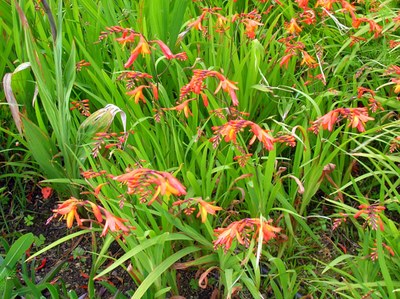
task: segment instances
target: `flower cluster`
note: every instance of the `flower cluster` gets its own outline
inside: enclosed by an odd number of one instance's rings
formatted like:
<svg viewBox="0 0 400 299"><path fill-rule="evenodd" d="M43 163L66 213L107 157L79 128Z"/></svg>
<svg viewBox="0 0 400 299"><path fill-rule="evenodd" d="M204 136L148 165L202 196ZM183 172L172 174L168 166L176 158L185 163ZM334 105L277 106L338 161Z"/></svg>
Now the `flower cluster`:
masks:
<svg viewBox="0 0 400 299"><path fill-rule="evenodd" d="M293 35L279 40L277 40L285 45L285 52L284 50L285 55L281 58L280 65L281 67L285 66L287 68L289 63L291 59L292 58L301 54L302 58L301 65L305 65L310 68L315 68L318 64L314 58L305 50L305 46L302 42L294 40L294 36Z"/></svg>
<svg viewBox="0 0 400 299"><path fill-rule="evenodd" d="M127 185L128 189L127 194L134 194L139 196L141 202L146 202L150 205L157 199L159 195L166 195L169 199L170 195L180 196L186 194L186 188L174 177L170 173L143 168L138 168L121 175L113 177L113 179ZM150 200L148 201L148 197L152 196Z"/></svg>
<svg viewBox="0 0 400 299"><path fill-rule="evenodd" d="M378 110L384 110L382 106L375 98L375 91L372 90L364 87L358 87L358 91L357 98L359 99L363 97L367 97L369 99L369 103L368 105L370 108L372 112L376 112Z"/></svg>
<svg viewBox="0 0 400 299"><path fill-rule="evenodd" d="M214 136L210 140L216 148L223 137L225 142L229 142L231 141L236 144L237 142L237 134L242 131L247 127L250 127L251 132L254 134L249 143L251 146L257 138L262 143L264 148L270 151L274 148L274 143L284 143L290 146L295 146L296 142L293 136L285 135L280 136L275 138L271 135L269 130L262 129L259 125L251 121L241 119L231 120L221 126L216 126L212 127L214 132Z"/></svg>
<svg viewBox="0 0 400 299"><path fill-rule="evenodd" d="M243 13L237 14L232 17L232 22L239 20L239 22L245 25L245 33L248 38L253 39L255 38L257 29L261 26L265 25L259 21L261 21L261 16L258 12L257 10L254 10L248 13Z"/></svg>
<svg viewBox="0 0 400 299"><path fill-rule="evenodd" d="M378 249L376 240L375 239L374 246L373 248L372 246L370 257L372 261L376 261L379 257L378 253ZM383 243L381 243L384 249L386 249L391 256L395 256L395 254L392 248L386 244L382 242Z"/></svg>
<svg viewBox="0 0 400 299"><path fill-rule="evenodd" d="M384 231L384 225L382 220L379 214L383 212L385 209L385 207L377 205L371 205L363 204L359 206L359 210L354 216L354 218L357 218L363 214L366 214L366 221L365 223L369 225L373 230L378 230L378 226L381 231Z"/></svg>
<svg viewBox="0 0 400 299"><path fill-rule="evenodd" d="M225 33L230 27L227 22L239 22L245 26L245 33L248 38L254 39L256 34L257 29L264 24L260 22L262 16L255 10L248 13L242 13L233 15L230 20L219 12L223 9L218 7L214 7L212 8L203 8L201 14L195 19L188 23L184 31L179 34L178 39L180 42L186 36L191 29L194 29L200 31L206 36L208 30L203 24L208 18L212 17L216 17L215 26L215 31L219 33Z"/></svg>
<svg viewBox="0 0 400 299"><path fill-rule="evenodd" d="M88 99L85 99L81 100L73 101L70 103L74 106L70 108L70 111L77 109L81 114L82 115L87 117L91 115L89 105L89 101Z"/></svg>
<svg viewBox="0 0 400 299"><path fill-rule="evenodd" d="M191 215L195 210L194 205L198 205L198 212L196 216L197 218L201 217L202 224L203 222L204 224L207 220L207 216L208 214L213 215L215 215L217 211L222 210L222 208L214 205L213 206L214 202L208 202L199 197L195 197L197 198L187 198L189 199L175 201L172 206L178 206L182 208L183 208L184 214L189 215Z"/></svg>
<svg viewBox="0 0 400 299"><path fill-rule="evenodd" d="M78 208L83 207L87 210L91 211L94 215L97 221L102 224L104 220L103 215L105 218L105 222L103 230L101 236L105 236L109 231L116 232L121 231L125 234L129 233L133 227L124 225L124 222L128 222L128 220L117 217L112 214L102 207L91 202L86 200L82 200L71 197L71 198L58 205L58 207L52 211L55 213L47 220L46 225L53 219L59 216L66 221L68 229L72 227L74 220L77 222L78 226L82 226L84 220L86 221L88 219L81 219L81 218L78 212Z"/></svg>
<svg viewBox="0 0 400 299"><path fill-rule="evenodd" d="M272 219L268 220L256 218L246 218L241 220L233 222L225 228L218 228L214 230L217 239L213 242L215 250L218 246L223 248L226 253L230 248L232 246L232 242L235 240L240 244L248 247L250 243L250 234L253 233L252 239L259 240L259 236L261 233L263 242L264 243L268 242L271 239L276 238L276 233L280 232L282 228L271 226Z"/></svg>
<svg viewBox="0 0 400 299"><path fill-rule="evenodd" d="M317 135L321 126L324 130L333 131L334 125L343 119L349 119L349 124L352 128L356 128L360 132L365 132L365 123L375 119L368 116L368 109L365 107L361 107L357 108L339 108L331 111L314 121L309 129Z"/></svg>
<svg viewBox="0 0 400 299"><path fill-rule="evenodd" d="M235 90L238 90L237 83L229 80L223 75L216 71L195 69L193 72L193 75L189 83L183 86L180 91L180 95L178 105L183 103L185 98L191 93L193 93L202 96L204 106L208 107L208 100L206 94L202 91L207 87L204 81L210 77L214 77L218 79L219 83L214 93L214 94L218 93L221 89L229 94L233 105L236 106L239 104Z"/></svg>
<svg viewBox="0 0 400 299"><path fill-rule="evenodd" d="M185 52L174 54L172 52L167 45L160 40L155 40L147 41L143 34L137 32L132 29L128 28L124 28L119 26L113 26L106 29L108 30L101 33L99 40L102 40L112 33L122 33L121 36L115 39L117 42L124 46L128 44L136 43L135 48L131 52L130 56L127 61L124 65L125 69L131 67L138 57L140 55L146 55L151 54L150 44L157 44L160 48L166 59L171 60L171 59L186 60L187 56ZM138 43L135 42L139 39Z"/></svg>
<svg viewBox="0 0 400 299"><path fill-rule="evenodd" d="M104 146L105 149L109 149L113 148L122 149L130 133L132 134L134 132L130 131L132 132L120 132L119 134L114 132L110 133L106 132L100 132L96 133L94 139L93 137L94 142L93 144L92 153L93 157L97 157L99 154L102 147Z"/></svg>
<svg viewBox="0 0 400 299"><path fill-rule="evenodd" d="M169 60L175 59L184 61L188 58L185 52L174 54L168 46L162 40L146 40L143 34L137 32L129 28L124 28L119 26L107 27L107 31L100 33L100 41L112 33L121 33L121 37L114 39L123 46L130 44L134 44L136 45L131 52L129 57L124 66L126 69L131 68L139 56L151 55L152 49L152 45L157 45L160 49L166 59ZM145 89L151 89L153 95L156 100L158 99L158 85L151 81L152 76L148 74L135 71L129 71L118 77L119 80L123 79L127 80L126 86L128 90L126 94L134 98L135 105L142 101L145 105L146 101L143 91ZM140 82L141 80L145 82Z"/></svg>

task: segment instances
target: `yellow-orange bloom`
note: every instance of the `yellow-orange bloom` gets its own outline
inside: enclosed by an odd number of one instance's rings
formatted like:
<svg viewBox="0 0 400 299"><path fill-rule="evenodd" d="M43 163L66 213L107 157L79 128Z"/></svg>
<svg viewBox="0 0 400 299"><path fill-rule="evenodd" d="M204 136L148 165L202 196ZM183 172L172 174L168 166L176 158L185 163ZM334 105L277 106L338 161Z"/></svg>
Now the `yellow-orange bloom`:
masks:
<svg viewBox="0 0 400 299"><path fill-rule="evenodd" d="M71 197L71 198L58 205L57 209L53 209L54 215L47 220L48 224L52 219L58 215L62 215L62 219L66 219L68 229L69 228L71 228L73 224L73 220L75 219L78 225L81 226L82 222L78 213L77 210L78 207L84 205L85 203L84 201Z"/></svg>
<svg viewBox="0 0 400 299"><path fill-rule="evenodd" d="M213 202L207 202L200 198L194 198L198 203L199 212L198 213L196 216L196 217L200 217L201 215L201 219L202 223L205 223L207 220L207 216L208 214L215 215L216 213L216 211L222 210L222 208L211 204L215 203Z"/></svg>
<svg viewBox="0 0 400 299"><path fill-rule="evenodd" d="M140 100L144 103L146 103L146 100L143 94L143 90L144 88L148 88L150 87L145 85L141 85L132 90L127 92L126 94L130 96L134 97L135 104L138 104Z"/></svg>
<svg viewBox="0 0 400 299"><path fill-rule="evenodd" d="M157 172L159 173L154 173L154 177L152 177L149 181L154 184L159 185L158 186L155 193L152 198L148 203L148 205L151 205L155 200L158 196L159 194L167 196L169 198L171 194L177 196L183 195L187 193L186 192L185 188L177 179L167 172Z"/></svg>
<svg viewBox="0 0 400 299"><path fill-rule="evenodd" d="M144 37L141 34L140 36L140 40L138 44L135 49L131 52L131 55L128 60L124 65L125 68L129 68L135 61L139 55L140 54L144 55L146 54L150 54L151 52L148 44Z"/></svg>
<svg viewBox="0 0 400 299"><path fill-rule="evenodd" d="M395 82L394 92L396 93L400 93L400 78L392 78L391 80L394 84Z"/></svg>
<svg viewBox="0 0 400 299"><path fill-rule="evenodd" d="M302 29L297 23L296 19L294 18L292 18L290 22L285 24L286 31L290 34L295 35L296 35L302 31Z"/></svg>
<svg viewBox="0 0 400 299"><path fill-rule="evenodd" d="M245 24L246 29L245 32L248 38L255 38L255 33L259 26L265 25L264 24L252 19L247 18L242 20L242 23Z"/></svg>
<svg viewBox="0 0 400 299"><path fill-rule="evenodd" d="M306 65L311 68L315 68L317 65L317 63L314 58L305 51L302 51L303 58L301 62L301 65L307 64Z"/></svg>
<svg viewBox="0 0 400 299"><path fill-rule="evenodd" d="M148 203L149 205L153 203L159 195L166 195L168 198L171 194L176 196L185 195L186 191L185 187L174 177L170 173L166 172L158 171L145 168L139 168L124 174L113 178L113 179L123 183L126 183L128 187L128 194L136 194L140 196L144 199L148 197L151 193L155 187L155 192L151 199Z"/></svg>
<svg viewBox="0 0 400 299"><path fill-rule="evenodd" d="M343 108L342 111L343 109L342 115L349 119L350 123L348 124L353 128L357 128L359 132L364 132L365 130L365 123L371 120L374 120L374 118L368 116L368 109L364 107L360 107L362 108Z"/></svg>
<svg viewBox="0 0 400 299"><path fill-rule="evenodd" d="M188 118L190 114L191 116L193 115L190 109L188 103L196 99L192 98L187 100L186 100L174 107L170 108L162 108L162 110L172 110L181 111L183 110L185 117Z"/></svg>

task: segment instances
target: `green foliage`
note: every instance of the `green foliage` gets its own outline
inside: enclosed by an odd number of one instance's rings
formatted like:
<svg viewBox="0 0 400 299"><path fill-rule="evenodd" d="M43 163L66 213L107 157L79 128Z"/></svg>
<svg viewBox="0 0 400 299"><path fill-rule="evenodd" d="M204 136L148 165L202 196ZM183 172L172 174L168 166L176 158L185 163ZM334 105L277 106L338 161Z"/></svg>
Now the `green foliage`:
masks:
<svg viewBox="0 0 400 299"><path fill-rule="evenodd" d="M58 290L45 279L38 282L35 281L35 277L31 277L32 269L28 269L25 258L25 253L32 245L34 241L34 235L30 233L23 235L14 242L11 246L7 248L5 257L0 257L0 293L2 294L2 298L18 298L22 296L26 298L44 298L42 293L45 289L51 294L52 298L59 298ZM17 275L17 265L21 264L21 273L23 285Z"/></svg>
<svg viewBox="0 0 400 299"><path fill-rule="evenodd" d="M1 128L1 132L12 137L1 142L0 154L9 157L7 148L15 138L23 145L24 162L9 161L6 169L16 173L34 161L30 174L37 177L38 173L60 193L67 207L60 205L54 216L65 216L69 227L83 218L91 218L92 228L71 234L37 252L32 258L80 234L91 233L93 240L92 265L88 287L89 298L96 298L95 281L121 266L131 275L135 290L131 298L163 298L179 294L175 269L195 268L203 270L203 280L212 270L219 273L218 292L228 299L239 292L255 297L293 298L303 295L332 298L395 297L400 287L398 214L400 193L398 96L400 85L398 31L398 9L386 1L336 1L331 5L311 0L307 9L301 7L302 1L136 1L72 1L43 2L37 10L31 1L0 2L0 28L8 38L0 47L9 59L0 61L5 77L4 91L19 134L11 132L13 127ZM110 255L109 248L115 241L125 253L118 258ZM96 233L102 230L103 238L99 240Z"/></svg>

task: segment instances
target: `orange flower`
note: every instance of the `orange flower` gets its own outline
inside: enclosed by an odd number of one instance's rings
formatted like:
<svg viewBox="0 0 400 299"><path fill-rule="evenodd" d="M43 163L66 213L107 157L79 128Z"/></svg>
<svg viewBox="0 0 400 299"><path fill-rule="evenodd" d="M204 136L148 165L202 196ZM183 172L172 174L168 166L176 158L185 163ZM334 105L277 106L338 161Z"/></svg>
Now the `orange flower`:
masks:
<svg viewBox="0 0 400 299"><path fill-rule="evenodd" d="M271 151L274 147L274 139L271 135L267 134L271 131L265 130L264 131L261 127L254 123L251 124L251 129L254 134L253 138L251 139L249 143L250 145L253 144L256 138L262 143L267 150Z"/></svg>
<svg viewBox="0 0 400 299"><path fill-rule="evenodd" d="M217 206L211 205L215 202L207 202L200 198L194 198L194 200L198 202L198 206L199 210L198 214L196 216L197 218L201 216L201 219L202 223L205 223L207 219L207 215L209 214L214 215L216 214L216 211L222 210L222 208Z"/></svg>
<svg viewBox="0 0 400 299"><path fill-rule="evenodd" d="M361 87L358 87L357 92L357 98L359 99L363 97L365 93L369 93L373 98L375 96L375 92L373 90L363 87L359 86Z"/></svg>
<svg viewBox="0 0 400 299"><path fill-rule="evenodd" d="M314 24L316 22L316 18L315 13L312 9L308 9L310 10L306 10L300 14L300 17L304 18L300 21L308 25Z"/></svg>
<svg viewBox="0 0 400 299"><path fill-rule="evenodd" d="M303 58L301 62L301 65L307 64L306 65L311 68L315 68L318 65L313 57L310 56L306 51L302 51Z"/></svg>
<svg viewBox="0 0 400 299"><path fill-rule="evenodd" d="M318 133L320 125L324 129L330 131L332 131L334 126L338 120L340 109L336 109L329 112L312 123L312 127L309 129L311 130L316 134Z"/></svg>
<svg viewBox="0 0 400 299"><path fill-rule="evenodd" d="M255 33L259 26L265 25L264 24L252 19L246 18L241 21L245 26L246 27L245 34L246 34L248 38L254 39L255 37Z"/></svg>
<svg viewBox="0 0 400 299"><path fill-rule="evenodd" d="M152 198L148 203L148 205L151 205L155 200L158 196L159 194L167 196L169 198L171 194L176 196L185 195L186 193L185 187L174 177L169 173L167 172L154 172L154 177L149 180L150 182L155 184L158 185L158 186L155 193Z"/></svg>
<svg viewBox="0 0 400 299"><path fill-rule="evenodd" d="M59 215L62 215L62 219L66 219L68 229L72 227L74 218L79 226L81 226L82 222L79 215L77 211L78 206L82 206L86 203L84 201L71 197L71 198L58 205L57 209L54 209L53 212L54 212L53 216L48 219L46 223L47 224L55 217Z"/></svg>
<svg viewBox="0 0 400 299"><path fill-rule="evenodd" d="M178 105L174 107L170 108L162 108L162 110L174 110L179 111L183 110L185 117L188 118L190 114L191 116L193 115L188 105L190 101L196 100L193 98L191 99L185 100L185 101Z"/></svg>
<svg viewBox="0 0 400 299"><path fill-rule="evenodd" d="M229 26L225 26L228 21L228 19L224 16L218 13L216 13L217 17L216 26L215 24L216 32L222 33L226 31L230 28Z"/></svg>
<svg viewBox="0 0 400 299"><path fill-rule="evenodd" d="M329 11L333 9L332 8L333 3L337 2L337 0L318 0L315 6L315 7L319 7L320 6L324 8Z"/></svg>
<svg viewBox="0 0 400 299"><path fill-rule="evenodd" d="M352 128L356 128L360 132L364 132L365 130L365 123L371 120L374 120L374 118L368 116L368 112L367 108L363 107L359 108L343 108L342 111L342 115L344 115L344 117L348 118L350 122L349 124Z"/></svg>
<svg viewBox="0 0 400 299"><path fill-rule="evenodd" d="M279 233L281 230L281 228L272 226L271 223L273 222L272 218L266 221L258 218L253 218L252 221L254 225L256 225L255 237L256 236L262 233L263 239L263 243L267 243L270 239L272 239L276 237L276 233Z"/></svg>
<svg viewBox="0 0 400 299"><path fill-rule="evenodd" d="M235 221L225 228L220 228L214 229L215 234L218 238L213 242L215 250L218 246L223 247L225 252L228 251L231 246L233 241L236 239L238 243L248 247L250 243L249 236L250 236L250 232L254 232L253 237L258 242L258 236L262 234L263 243L267 242L271 239L276 237L276 233L280 232L282 228L271 226L272 220L273 219L267 220L255 218L246 218L239 221Z"/></svg>
<svg viewBox="0 0 400 299"><path fill-rule="evenodd" d="M369 32L374 32L374 38L377 38L380 34L382 31L382 27L375 22L374 20L366 18L365 17L361 18L353 17L352 24L352 26L356 29L364 22L369 23L370 28Z"/></svg>
<svg viewBox="0 0 400 299"><path fill-rule="evenodd" d="M141 85L135 88L135 89L128 92L126 94L130 96L134 96L134 100L137 105L141 99L144 104L146 103L146 100L143 94L143 88L147 88L150 87L145 85Z"/></svg>
<svg viewBox="0 0 400 299"><path fill-rule="evenodd" d="M145 168L139 168L119 176L114 177L113 179L123 183L126 183L128 187L128 194L136 194L140 196L142 201L146 201L146 198L149 197L154 189L154 185L156 186L154 194L148 204L152 204L159 194L169 197L171 194L176 196L185 195L186 193L185 187L174 177L170 173L153 170Z"/></svg>
<svg viewBox="0 0 400 299"><path fill-rule="evenodd" d="M302 31L301 27L297 24L297 22L295 18L292 18L290 22L289 23L285 23L285 27L288 33L294 35L296 35Z"/></svg>
<svg viewBox="0 0 400 299"><path fill-rule="evenodd" d="M308 8L308 0L295 0L297 3L300 9L301 7L304 11L305 10Z"/></svg>
<svg viewBox="0 0 400 299"><path fill-rule="evenodd" d="M155 84L154 83L150 83L150 84L154 98L157 100L159 99L158 86Z"/></svg>
<svg viewBox="0 0 400 299"><path fill-rule="evenodd" d="M128 43L133 43L135 40L136 36L140 35L137 33L132 32L127 30L126 30L124 31L123 32L122 37L114 39L116 40L116 41L124 46ZM129 32L129 36L128 34Z"/></svg>
<svg viewBox="0 0 400 299"><path fill-rule="evenodd" d="M101 235L103 237L107 234L109 230L113 232L116 232L120 230L125 234L127 234L130 232L130 228L124 225L124 222L128 222L128 220L120 218L117 217L113 215L105 209L101 208L105 216L105 223L104 228Z"/></svg>
<svg viewBox="0 0 400 299"><path fill-rule="evenodd" d="M247 240L247 235L243 240L242 233L244 227L243 222L243 219L242 221L238 221L231 223L228 227L224 228L220 228L214 229L214 232L218 239L213 242L215 250L218 246L223 247L225 252L227 252L231 246L235 238L238 242L243 245L247 245L248 244L244 242Z"/></svg>
<svg viewBox="0 0 400 299"><path fill-rule="evenodd" d="M236 143L237 133L243 130L247 125L251 124L251 122L244 120L230 120L229 122L221 126L217 127L212 127L212 128L215 132L215 134L219 135L224 138L225 142L229 142L231 141L235 143Z"/></svg>
<svg viewBox="0 0 400 299"><path fill-rule="evenodd" d="M125 68L129 68L135 61L139 55L140 54L144 55L147 54L151 54L150 49L148 44L144 37L141 34L140 36L140 40L138 44L135 49L131 52L131 55L128 60L124 65Z"/></svg>
<svg viewBox="0 0 400 299"><path fill-rule="evenodd" d="M282 58L280 63L280 67L285 66L287 69L288 65L288 64L290 60L294 55L295 54L290 53L288 54L283 57Z"/></svg>
<svg viewBox="0 0 400 299"><path fill-rule="evenodd" d="M208 11L203 11L203 13L195 20L189 23L187 26L188 29L195 28L195 29L203 32L204 33L206 32L206 28L202 26L202 22L206 16L207 12Z"/></svg>
<svg viewBox="0 0 400 299"><path fill-rule="evenodd" d="M354 20L355 17L356 19L355 10L356 12L356 8L348 2L344 0L341 0L340 2L343 10L348 11Z"/></svg>
<svg viewBox="0 0 400 299"><path fill-rule="evenodd" d="M234 85L238 83L236 82L231 81L225 78L225 77L221 75L217 77L220 79L220 82L217 88L214 93L215 94L221 89L229 94L232 100L232 104L236 107L239 103L236 95L235 90L239 90L237 89L239 88Z"/></svg>

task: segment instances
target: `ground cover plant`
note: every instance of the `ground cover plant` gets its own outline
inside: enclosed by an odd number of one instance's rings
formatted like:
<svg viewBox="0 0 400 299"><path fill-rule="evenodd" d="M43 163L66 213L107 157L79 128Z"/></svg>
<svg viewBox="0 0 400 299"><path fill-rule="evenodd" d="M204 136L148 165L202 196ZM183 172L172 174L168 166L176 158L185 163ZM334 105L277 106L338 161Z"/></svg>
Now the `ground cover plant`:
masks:
<svg viewBox="0 0 400 299"><path fill-rule="evenodd" d="M52 214L42 226L65 220L65 236L50 244L42 244L31 234L12 233L5 221L3 231L4 258L0 259L0 289L8 299L21 295L78 298L78 290L57 291L57 281L51 279L58 268L37 283L33 263L52 249L84 235L91 239L91 267L83 275L87 282L83 296L101 298L96 285L99 281L115 298L182 298L185 286L180 283L180 273L194 273L190 286L194 289L210 289L210 298L397 298L400 290L399 257L400 139L398 110L400 106L400 15L397 1L298 0L210 1L24 1L0 1L0 24L2 33L0 69L3 76L1 145L2 169L1 208L3 214L18 214L27 208L23 185L28 178L40 187L43 197L57 196L59 202L51 208ZM129 274L131 290L121 291L107 280L118 268ZM75 256L85 255L75 248ZM30 246L30 257L23 255ZM32 220L25 215L25 224Z"/></svg>

